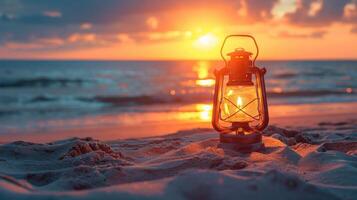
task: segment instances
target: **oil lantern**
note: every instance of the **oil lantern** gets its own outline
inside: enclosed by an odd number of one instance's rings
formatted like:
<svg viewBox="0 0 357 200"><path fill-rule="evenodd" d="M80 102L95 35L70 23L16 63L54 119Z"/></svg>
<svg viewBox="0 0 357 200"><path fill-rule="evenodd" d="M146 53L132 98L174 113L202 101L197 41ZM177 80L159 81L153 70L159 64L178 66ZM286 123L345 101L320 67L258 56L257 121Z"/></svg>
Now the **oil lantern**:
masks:
<svg viewBox="0 0 357 200"><path fill-rule="evenodd" d="M250 35L230 35L225 38L220 52L225 64L223 68L214 70L216 78L213 105L212 125L220 134L220 140L221 144L231 144L239 150L248 151L252 151L257 150L263 147L261 130L262 132L268 124L269 120L264 76L266 72L266 68L260 68L255 65L256 58L258 57L259 51L258 46L254 37ZM252 57L253 54L240 47L227 54L230 58L228 61L223 54L224 47L228 39L234 37L246 38L251 39L257 49L253 60Z"/></svg>

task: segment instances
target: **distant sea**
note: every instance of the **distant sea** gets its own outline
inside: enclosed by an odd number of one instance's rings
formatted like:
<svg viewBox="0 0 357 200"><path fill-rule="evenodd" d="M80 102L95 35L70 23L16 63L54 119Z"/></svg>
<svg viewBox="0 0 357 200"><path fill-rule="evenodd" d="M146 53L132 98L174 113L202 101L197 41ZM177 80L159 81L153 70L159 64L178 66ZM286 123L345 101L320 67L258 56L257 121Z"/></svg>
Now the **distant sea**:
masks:
<svg viewBox="0 0 357 200"><path fill-rule="evenodd" d="M8 130L21 124L26 124L36 121L52 119L80 118L84 116L108 113L120 113L145 112L152 107L160 112L170 106L201 103L210 103L213 90L213 71L215 67L223 66L223 62L219 61L17 61L1 60L0 65L0 129ZM269 104L315 104L325 102L346 102L357 101L357 61L263 61L256 64L267 69L266 80Z"/></svg>

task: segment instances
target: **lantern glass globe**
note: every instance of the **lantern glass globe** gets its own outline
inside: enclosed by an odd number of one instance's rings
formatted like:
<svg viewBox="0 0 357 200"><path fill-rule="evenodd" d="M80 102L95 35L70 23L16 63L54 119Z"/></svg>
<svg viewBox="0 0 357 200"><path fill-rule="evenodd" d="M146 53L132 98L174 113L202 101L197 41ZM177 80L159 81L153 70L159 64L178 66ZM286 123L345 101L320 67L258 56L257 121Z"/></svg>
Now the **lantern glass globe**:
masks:
<svg viewBox="0 0 357 200"><path fill-rule="evenodd" d="M226 86L223 95L220 105L220 111L221 109L220 116L221 120L227 122L251 122L259 119L259 103L257 95L256 88L253 84L248 86Z"/></svg>

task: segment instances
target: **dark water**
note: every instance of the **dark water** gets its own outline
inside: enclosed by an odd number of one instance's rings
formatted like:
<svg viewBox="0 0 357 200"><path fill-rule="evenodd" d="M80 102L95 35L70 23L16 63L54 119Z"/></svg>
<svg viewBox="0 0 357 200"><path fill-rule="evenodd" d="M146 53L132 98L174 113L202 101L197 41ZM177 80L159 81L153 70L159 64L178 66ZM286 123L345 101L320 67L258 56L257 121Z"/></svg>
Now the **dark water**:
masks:
<svg viewBox="0 0 357 200"><path fill-rule="evenodd" d="M0 121L13 121L19 119L23 120L35 118L62 118L107 112L144 112L147 107L154 105L188 104L204 102L209 102L212 95L213 83L213 69L218 66L222 66L223 62L205 61L100 61L0 61ZM289 104L357 101L356 91L357 87L357 61L266 61L257 63L267 68L268 72L266 78L269 104Z"/></svg>

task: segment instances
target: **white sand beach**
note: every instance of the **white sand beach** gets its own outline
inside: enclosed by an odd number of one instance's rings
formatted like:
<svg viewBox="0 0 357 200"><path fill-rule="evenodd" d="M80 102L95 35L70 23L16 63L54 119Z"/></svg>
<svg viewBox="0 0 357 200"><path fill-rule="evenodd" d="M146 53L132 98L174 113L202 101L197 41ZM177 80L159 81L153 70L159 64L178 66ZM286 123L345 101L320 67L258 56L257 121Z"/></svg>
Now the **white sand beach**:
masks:
<svg viewBox="0 0 357 200"><path fill-rule="evenodd" d="M313 122L299 116L300 127L293 130L270 126L265 130L263 140L266 147L262 151L243 154L219 145L218 134L208 127L182 131L172 134L152 137L114 140L105 142L90 138L73 138L43 143L37 143L18 141L0 145L0 199L146 199L235 199L239 198L246 199L308 199L315 200L344 199L348 200L357 199L357 120L353 112L349 115L341 115L328 121ZM306 120L306 126L301 125Z"/></svg>

